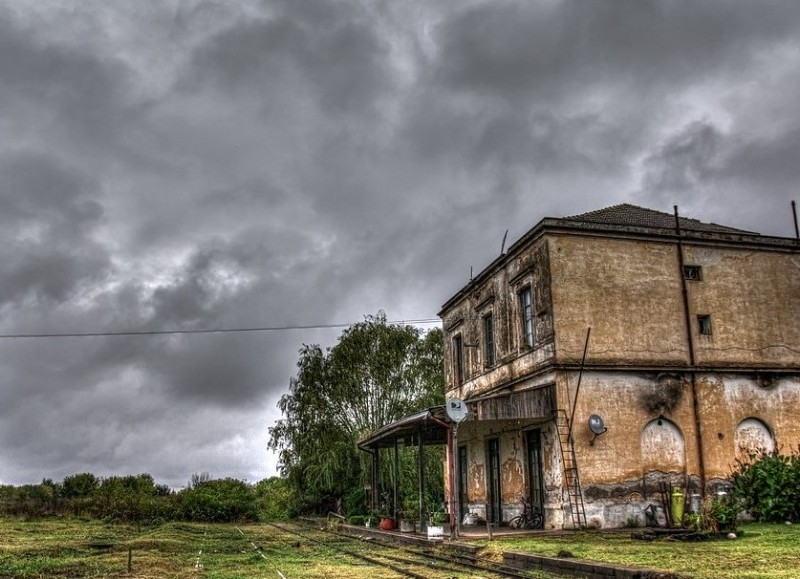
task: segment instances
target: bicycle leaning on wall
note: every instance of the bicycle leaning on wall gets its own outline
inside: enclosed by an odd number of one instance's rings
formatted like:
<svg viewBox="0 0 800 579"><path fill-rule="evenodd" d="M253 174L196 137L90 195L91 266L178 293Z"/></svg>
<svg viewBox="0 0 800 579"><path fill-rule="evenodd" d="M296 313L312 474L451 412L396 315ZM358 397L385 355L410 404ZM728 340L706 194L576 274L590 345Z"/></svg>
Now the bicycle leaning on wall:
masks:
<svg viewBox="0 0 800 579"><path fill-rule="evenodd" d="M509 527L519 529L538 529L543 528L544 518L542 509L531 504L525 497L521 495L520 500L522 507L522 513L512 518L509 522Z"/></svg>

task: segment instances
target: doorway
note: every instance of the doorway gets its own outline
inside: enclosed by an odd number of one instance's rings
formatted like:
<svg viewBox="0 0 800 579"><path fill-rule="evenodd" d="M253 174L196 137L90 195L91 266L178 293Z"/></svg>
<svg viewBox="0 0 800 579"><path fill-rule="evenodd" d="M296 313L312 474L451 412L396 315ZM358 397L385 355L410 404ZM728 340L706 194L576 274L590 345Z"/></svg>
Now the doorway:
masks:
<svg viewBox="0 0 800 579"><path fill-rule="evenodd" d="M497 524L501 523L501 488L500 457L499 438L487 439L488 479L488 492L487 519L490 523Z"/></svg>
<svg viewBox="0 0 800 579"><path fill-rule="evenodd" d="M458 447L458 490L459 514L462 519L469 512L468 497L468 481L467 446L466 445Z"/></svg>
<svg viewBox="0 0 800 579"><path fill-rule="evenodd" d="M526 432L528 467L529 493L528 499L533 509L544 514L544 491L541 429L535 429ZM542 527L544 522L544 517L542 517Z"/></svg>

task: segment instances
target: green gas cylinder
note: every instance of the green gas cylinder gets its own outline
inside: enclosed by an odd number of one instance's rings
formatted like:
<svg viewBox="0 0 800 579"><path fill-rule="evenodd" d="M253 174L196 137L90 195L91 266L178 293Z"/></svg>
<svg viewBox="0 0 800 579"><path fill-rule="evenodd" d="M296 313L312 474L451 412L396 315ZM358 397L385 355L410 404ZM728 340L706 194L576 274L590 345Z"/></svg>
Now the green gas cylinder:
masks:
<svg viewBox="0 0 800 579"><path fill-rule="evenodd" d="M676 488L672 490L671 501L671 512L674 526L678 527L682 525L684 510L684 496L680 489Z"/></svg>

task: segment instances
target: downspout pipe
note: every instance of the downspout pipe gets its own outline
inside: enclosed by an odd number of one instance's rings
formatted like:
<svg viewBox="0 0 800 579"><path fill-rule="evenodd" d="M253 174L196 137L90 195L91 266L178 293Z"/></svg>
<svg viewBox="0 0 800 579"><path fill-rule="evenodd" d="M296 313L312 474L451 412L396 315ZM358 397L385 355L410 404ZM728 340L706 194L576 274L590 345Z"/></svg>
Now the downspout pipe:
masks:
<svg viewBox="0 0 800 579"><path fill-rule="evenodd" d="M677 238L678 271L681 282L683 308L689 358L691 390L696 442L698 457L698 472L700 479L701 494L705 495L706 489L706 478L702 429L697 391L696 370L696 360L692 330L691 315L689 304L687 282L684 273L684 256L678 208L675 204L674 209L675 230Z"/></svg>

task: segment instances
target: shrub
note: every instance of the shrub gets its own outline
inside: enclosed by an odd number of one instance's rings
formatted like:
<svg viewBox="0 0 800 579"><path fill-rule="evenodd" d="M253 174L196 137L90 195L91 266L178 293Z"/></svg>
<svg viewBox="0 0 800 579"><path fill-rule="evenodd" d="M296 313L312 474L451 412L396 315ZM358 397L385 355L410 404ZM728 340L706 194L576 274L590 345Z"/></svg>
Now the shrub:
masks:
<svg viewBox="0 0 800 579"><path fill-rule="evenodd" d="M630 516L626 519L625 528L637 528L641 527L641 521L640 517L634 515Z"/></svg>
<svg viewBox="0 0 800 579"><path fill-rule="evenodd" d="M343 504L346 517L347 516L360 513L364 513L367 509L367 503L368 501L367 492L363 486L356 486L348 491L344 496Z"/></svg>
<svg viewBox="0 0 800 579"><path fill-rule="evenodd" d="M286 520L292 517L294 510L295 498L295 494L287 480L277 477L272 477L258 482L255 487L256 498L259 517L263 520Z"/></svg>
<svg viewBox="0 0 800 579"><path fill-rule="evenodd" d="M227 478L202 482L191 488L185 489L178 494L178 514L183 519L196 521L219 522L256 521L258 517L256 502L256 495L252 487L241 481L235 479Z"/></svg>
<svg viewBox="0 0 800 579"><path fill-rule="evenodd" d="M738 461L731 479L734 497L741 502L743 508L759 521L766 522L800 521L800 456L796 451L789 456L780 454L776 451L771 453L760 453L752 455L750 462Z"/></svg>
<svg viewBox="0 0 800 579"><path fill-rule="evenodd" d="M729 532L736 531L738 526L738 517L742 510L742 502L735 496L727 495L714 498L706 502L704 506L704 520L706 528L714 532Z"/></svg>

